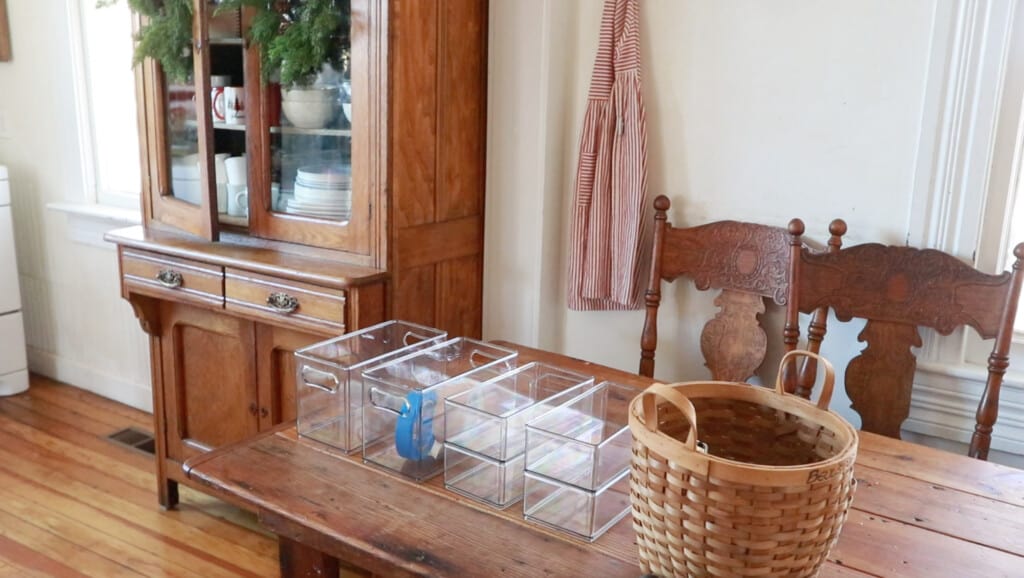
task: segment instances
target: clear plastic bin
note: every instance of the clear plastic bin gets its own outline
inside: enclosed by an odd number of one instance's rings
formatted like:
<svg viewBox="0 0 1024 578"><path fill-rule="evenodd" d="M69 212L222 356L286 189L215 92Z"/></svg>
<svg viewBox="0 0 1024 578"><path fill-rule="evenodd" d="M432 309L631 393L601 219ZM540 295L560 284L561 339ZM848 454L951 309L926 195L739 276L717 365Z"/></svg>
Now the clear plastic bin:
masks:
<svg viewBox="0 0 1024 578"><path fill-rule="evenodd" d="M513 369L517 352L468 338L455 338L367 370L363 374L364 391L363 412L363 461L390 469L417 480L423 480L442 472L444 465L442 453L445 436L445 399L458 394Z"/></svg>
<svg viewBox="0 0 1024 578"><path fill-rule="evenodd" d="M501 461L488 458L446 442L445 447L445 485L448 489L501 509L505 508L522 499L524 488L524 453L508 461Z"/></svg>
<svg viewBox="0 0 1024 578"><path fill-rule="evenodd" d="M527 520L566 532L588 541L596 539L630 512L629 469L595 491L586 490L529 472L525 471L524 516Z"/></svg>
<svg viewBox="0 0 1024 578"><path fill-rule="evenodd" d="M532 362L474 388L446 399L446 441L490 458L502 461L511 459L525 452L525 427L527 422L578 395L594 384L594 378L542 363Z"/></svg>
<svg viewBox="0 0 1024 578"><path fill-rule="evenodd" d="M553 479L589 490L597 489L629 468L632 438L628 428L629 403L640 392L634 388L606 381L527 423L526 470L541 474Z"/></svg>
<svg viewBox="0 0 1024 578"><path fill-rule="evenodd" d="M297 430L300 435L348 452L361 448L362 370L443 341L447 334L440 330L397 320L386 322L306 347L295 352L296 364L296 378Z"/></svg>

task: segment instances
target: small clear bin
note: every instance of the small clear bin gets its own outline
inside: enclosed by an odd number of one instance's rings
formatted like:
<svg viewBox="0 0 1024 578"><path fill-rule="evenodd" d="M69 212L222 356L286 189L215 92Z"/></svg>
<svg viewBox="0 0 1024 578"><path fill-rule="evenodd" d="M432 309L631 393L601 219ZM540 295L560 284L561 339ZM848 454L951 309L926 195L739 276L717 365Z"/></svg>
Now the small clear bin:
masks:
<svg viewBox="0 0 1024 578"><path fill-rule="evenodd" d="M505 508L522 499L524 488L524 453L508 461L494 460L445 442L445 485L448 489L501 509Z"/></svg>
<svg viewBox="0 0 1024 578"><path fill-rule="evenodd" d="M525 427L527 422L578 395L594 382L593 378L542 363L532 362L460 394L446 399L446 441L490 458L502 461L518 456L525 452Z"/></svg>
<svg viewBox="0 0 1024 578"><path fill-rule="evenodd" d="M295 352L296 364L297 430L300 436L310 438L347 452L360 449L361 442L362 370L443 341L447 334L439 330L402 321L388 321L383 323L309 346Z"/></svg>
<svg viewBox="0 0 1024 578"><path fill-rule="evenodd" d="M467 338L455 338L366 370L363 374L364 391L363 412L363 461L390 469L417 480L423 480L442 472L444 464L441 454L445 437L445 399L460 393L513 369L517 352Z"/></svg>
<svg viewBox="0 0 1024 578"><path fill-rule="evenodd" d="M595 491L586 490L525 471L524 515L525 519L568 533L588 541L596 539L630 512L629 470L626 470Z"/></svg>
<svg viewBox="0 0 1024 578"><path fill-rule="evenodd" d="M639 392L634 388L606 381L527 423L527 444L525 469L588 490L596 490L629 468L632 438L628 426L629 403Z"/></svg>

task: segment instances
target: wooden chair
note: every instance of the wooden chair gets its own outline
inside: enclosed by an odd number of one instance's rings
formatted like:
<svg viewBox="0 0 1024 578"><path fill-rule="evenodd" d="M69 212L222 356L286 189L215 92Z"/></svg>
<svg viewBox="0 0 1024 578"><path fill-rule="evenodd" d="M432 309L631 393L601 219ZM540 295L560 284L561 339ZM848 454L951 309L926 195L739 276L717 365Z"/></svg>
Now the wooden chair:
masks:
<svg viewBox="0 0 1024 578"><path fill-rule="evenodd" d="M792 238L791 277L793 288L787 310L785 343L787 351L795 348L799 333L797 315L830 307L840 321L861 318L867 322L857 340L867 342L865 349L847 365L845 386L854 410L862 417L862 429L899 439L902 422L908 417L916 363L911 347L922 345L918 327L929 327L947 336L960 326L972 326L983 339L995 339L989 359L987 382L978 407L969 456L987 460L993 426L997 417L1000 389L1009 362L1008 355L1021 288L1024 253L1024 242L1013 249L1016 260L1011 271L996 275L982 273L952 256L937 250L869 244L857 245L818 255L800 246L799 235ZM802 380L795 392L806 397L810 393Z"/></svg>
<svg viewBox="0 0 1024 578"><path fill-rule="evenodd" d="M790 240L794 234L799 238L803 233L803 224L795 218L790 227L799 224L799 231L759 224L731 221L720 221L689 228L676 228L666 221L671 202L663 195L655 199L655 236L649 285L646 294L646 315L641 341L640 375L653 377L657 334L657 319L661 297L661 281L671 282L682 276L691 278L699 290L721 289L714 302L719 308L717 315L705 324L700 339L701 351L714 380L741 382L752 376L764 360L767 348L767 335L758 318L765 310L765 298L785 306L789 293ZM831 242L839 243L836 235Z"/></svg>

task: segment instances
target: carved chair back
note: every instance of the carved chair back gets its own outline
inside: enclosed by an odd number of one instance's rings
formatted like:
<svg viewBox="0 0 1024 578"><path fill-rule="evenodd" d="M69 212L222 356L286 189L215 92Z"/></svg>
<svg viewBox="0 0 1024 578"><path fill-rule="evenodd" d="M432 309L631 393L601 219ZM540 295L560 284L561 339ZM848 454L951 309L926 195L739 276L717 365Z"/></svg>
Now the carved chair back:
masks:
<svg viewBox="0 0 1024 578"><path fill-rule="evenodd" d="M666 221L671 202L663 195L655 199L655 236L651 270L646 297L646 315L641 340L640 375L653 377L657 344L657 319L661 298L662 281L671 282L683 276L691 278L699 290L717 289L721 291L714 302L719 309L716 315L704 325L700 340L701 352L714 380L741 382L752 376L765 359L768 337L758 318L766 309L765 299L784 307L788 299L792 232L780 227L733 221L720 221L688 228L676 228ZM801 223L798 238L803 232Z"/></svg>
<svg viewBox="0 0 1024 578"><path fill-rule="evenodd" d="M1008 362L1014 320L1021 290L1024 243L1015 247L1012 271L992 276L977 270L953 256L937 250L867 244L816 254L799 245L799 236L794 236L791 278L794 286L787 309L786 350L794 349L799 335L798 315L830 307L840 321L861 318L867 322L857 339L868 345L846 367L845 386L854 410L862 417L862 429L899 439L902 422L908 417L916 364L911 348L923 345L918 327L928 327L946 336L959 327L970 326L984 339L995 339L989 360L987 382L978 407L969 456L987 460L992 429L997 417L1000 388ZM803 380L793 388L806 398L811 393Z"/></svg>

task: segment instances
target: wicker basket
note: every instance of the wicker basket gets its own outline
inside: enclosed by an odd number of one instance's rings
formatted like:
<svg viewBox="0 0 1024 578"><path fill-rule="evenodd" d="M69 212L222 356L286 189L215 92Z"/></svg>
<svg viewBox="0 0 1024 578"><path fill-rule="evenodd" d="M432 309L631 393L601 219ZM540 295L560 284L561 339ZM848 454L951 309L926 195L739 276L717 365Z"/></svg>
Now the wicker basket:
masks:
<svg viewBox="0 0 1024 578"><path fill-rule="evenodd" d="M652 386L631 402L629 422L634 438L631 477L631 498L642 571L659 576L815 576L837 539L854 492L853 466L857 448L857 433L849 423L827 409L834 382L833 368L826 360L808 352L794 351L783 357L782 367L797 354L818 358L825 370L822 394L816 405L802 398L783 392L781 367L775 390L743 384L722 382L699 382Z"/></svg>

